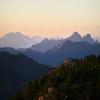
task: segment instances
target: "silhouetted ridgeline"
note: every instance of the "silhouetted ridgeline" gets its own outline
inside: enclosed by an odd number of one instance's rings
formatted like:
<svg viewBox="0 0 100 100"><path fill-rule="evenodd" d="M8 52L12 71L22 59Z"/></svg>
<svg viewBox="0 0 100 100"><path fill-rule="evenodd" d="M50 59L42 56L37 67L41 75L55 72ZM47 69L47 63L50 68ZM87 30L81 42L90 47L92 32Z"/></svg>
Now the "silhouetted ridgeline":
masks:
<svg viewBox="0 0 100 100"><path fill-rule="evenodd" d="M65 37L65 39L45 39L41 41L41 42L34 45L34 43L33 39L31 39L18 32L16 33L10 33L6 35L0 39L0 47L6 47L4 48L0 48L0 51L5 51L10 53L11 54L16 54L21 53L33 59L42 64L45 64L51 66L55 66L61 63L62 63L65 58L69 59L76 58L74 59L80 58L84 58L82 57L87 56L92 54L96 55L100 55L100 42L97 41L91 37L91 34L87 34L87 35L82 37L78 32L74 32L69 38ZM21 40L23 41L20 41ZM16 42L13 42L14 41ZM25 46L27 47L24 47ZM14 49L15 48L17 49Z"/></svg>
<svg viewBox="0 0 100 100"><path fill-rule="evenodd" d="M83 59L77 59L73 62L69 61L70 60L65 60L63 64L60 65L55 69L49 72L47 72L49 73L41 78L42 79L30 81L27 85L23 90L19 91L13 96L12 95L11 100L100 100L100 56L96 56L92 55L90 56L88 56Z"/></svg>
<svg viewBox="0 0 100 100"><path fill-rule="evenodd" d="M23 88L28 81L39 78L42 75L47 73L51 68L47 67L49 66L43 65L42 65L38 63L34 60L33 60L22 54L13 55L6 52L0 52L0 100L8 100L9 97L14 93L19 90Z"/></svg>

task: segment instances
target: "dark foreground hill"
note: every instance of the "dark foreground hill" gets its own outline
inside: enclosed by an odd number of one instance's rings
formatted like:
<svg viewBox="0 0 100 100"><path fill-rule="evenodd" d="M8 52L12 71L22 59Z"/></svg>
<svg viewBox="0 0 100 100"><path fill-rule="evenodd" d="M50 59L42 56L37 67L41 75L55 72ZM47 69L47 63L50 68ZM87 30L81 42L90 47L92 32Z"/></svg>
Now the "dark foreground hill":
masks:
<svg viewBox="0 0 100 100"><path fill-rule="evenodd" d="M13 55L10 54L5 52L0 52L0 100L7 100L11 94L16 92L16 91L20 89L29 81L33 79L35 79L48 72L50 68L48 66L42 65L33 60L29 58L24 55L21 54Z"/></svg>
<svg viewBox="0 0 100 100"><path fill-rule="evenodd" d="M72 62L66 60L63 64L58 66L57 69L55 69L51 71L45 76L44 75L41 79L32 81L27 84L27 86L21 91L17 92L17 94L16 95L11 97L11 100L100 100L100 56L97 57L92 55L85 58L84 59L76 60L72 63Z"/></svg>

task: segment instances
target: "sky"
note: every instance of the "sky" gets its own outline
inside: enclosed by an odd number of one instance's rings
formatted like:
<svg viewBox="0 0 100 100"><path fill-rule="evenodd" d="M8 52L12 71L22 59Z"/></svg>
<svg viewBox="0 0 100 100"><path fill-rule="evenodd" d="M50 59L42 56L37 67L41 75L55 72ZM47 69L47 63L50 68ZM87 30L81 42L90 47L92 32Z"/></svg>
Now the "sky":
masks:
<svg viewBox="0 0 100 100"><path fill-rule="evenodd" d="M90 33L95 37L100 37L100 0L0 0L0 36L2 36L7 33L10 32L21 32L29 36L36 36L53 37L57 37L55 36L62 37L69 36L72 32L77 31L81 33L81 35L85 35L86 33Z"/></svg>

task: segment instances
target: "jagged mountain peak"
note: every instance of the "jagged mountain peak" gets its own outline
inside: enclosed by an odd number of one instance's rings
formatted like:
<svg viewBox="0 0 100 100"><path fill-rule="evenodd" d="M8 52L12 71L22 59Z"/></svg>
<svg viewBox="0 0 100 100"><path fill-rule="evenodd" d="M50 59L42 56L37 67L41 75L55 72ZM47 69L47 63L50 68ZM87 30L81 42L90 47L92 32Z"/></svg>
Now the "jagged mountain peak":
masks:
<svg viewBox="0 0 100 100"><path fill-rule="evenodd" d="M83 41L85 41L93 44L97 42L92 38L91 34L87 33L84 37L83 35Z"/></svg>
<svg viewBox="0 0 100 100"><path fill-rule="evenodd" d="M69 40L73 42L84 42L82 41L87 42L93 44L97 43L92 37L90 33L88 33L84 36L83 37L79 34L81 33L76 32L72 32L74 33L69 37L64 40L67 41Z"/></svg>
<svg viewBox="0 0 100 100"><path fill-rule="evenodd" d="M83 35L83 39L92 39L92 37L90 33L87 33L84 37Z"/></svg>
<svg viewBox="0 0 100 100"><path fill-rule="evenodd" d="M91 34L87 33L86 36L83 37L91 38Z"/></svg>
<svg viewBox="0 0 100 100"><path fill-rule="evenodd" d="M80 33L76 32L75 32L71 35L73 36L77 36L81 37Z"/></svg>
<svg viewBox="0 0 100 100"><path fill-rule="evenodd" d="M81 37L80 33L76 32L74 32L71 36L66 39L67 40L69 40L73 42L77 42L82 41L82 35Z"/></svg>

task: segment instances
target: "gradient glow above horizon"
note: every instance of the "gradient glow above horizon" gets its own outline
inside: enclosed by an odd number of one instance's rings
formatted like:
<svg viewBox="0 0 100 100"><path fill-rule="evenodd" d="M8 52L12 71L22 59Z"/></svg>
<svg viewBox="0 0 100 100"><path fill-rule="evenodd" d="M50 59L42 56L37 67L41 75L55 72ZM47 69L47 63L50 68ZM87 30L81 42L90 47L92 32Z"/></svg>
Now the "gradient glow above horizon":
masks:
<svg viewBox="0 0 100 100"><path fill-rule="evenodd" d="M7 33L10 32L21 32L29 36L43 36L47 37L58 36L67 36L74 31L77 31L81 33L82 36L88 32L90 33L95 37L100 37L100 0L0 0L0 36L2 36Z"/></svg>

